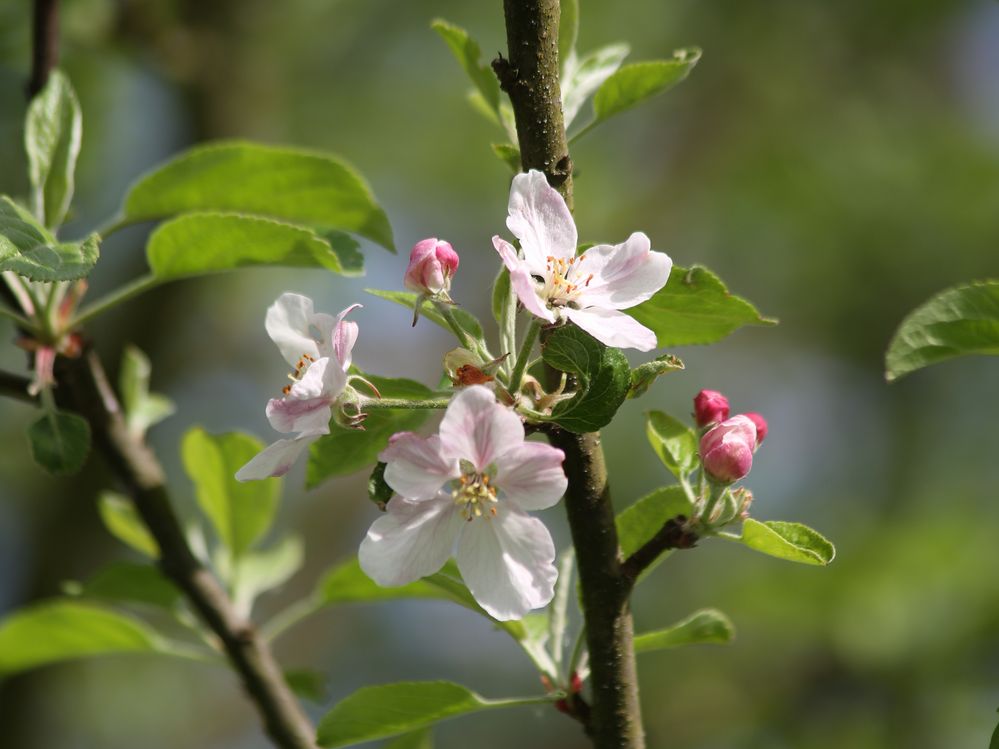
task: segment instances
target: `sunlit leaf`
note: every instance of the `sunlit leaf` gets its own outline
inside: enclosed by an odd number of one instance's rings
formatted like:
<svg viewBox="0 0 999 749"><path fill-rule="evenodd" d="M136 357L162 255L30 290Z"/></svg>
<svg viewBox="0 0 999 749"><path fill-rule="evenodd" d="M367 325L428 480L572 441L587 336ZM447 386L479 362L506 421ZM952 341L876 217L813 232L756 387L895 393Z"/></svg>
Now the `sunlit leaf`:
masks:
<svg viewBox="0 0 999 749"><path fill-rule="evenodd" d="M615 520L620 548L625 559L653 538L666 522L680 516L691 517L692 506L681 486L670 486L658 489L637 500L617 515ZM642 579L671 554L673 550L666 550L650 565L641 574Z"/></svg>
<svg viewBox="0 0 999 749"><path fill-rule="evenodd" d="M698 467L698 442L696 434L691 428L664 412L652 411L647 415L646 434L650 444L666 468L678 478L684 478Z"/></svg>
<svg viewBox="0 0 999 749"><path fill-rule="evenodd" d="M100 495L98 502L98 510L103 523L111 534L130 547L149 557L154 558L159 556L158 544L149 532L130 501L123 496L113 492L105 492Z"/></svg>
<svg viewBox="0 0 999 749"><path fill-rule="evenodd" d="M442 19L436 19L431 23L432 28L444 39L451 51L489 107L498 112L500 94L499 82L488 63L484 64L480 62L481 51L479 46L466 30Z"/></svg>
<svg viewBox="0 0 999 749"><path fill-rule="evenodd" d="M44 217L44 224L49 227L59 227L69 208L74 190L74 174L82 136L82 116L76 95L68 78L60 70L52 70L44 87L30 102L25 123L25 147L28 159L28 172L34 195L34 202L38 215Z"/></svg>
<svg viewBox="0 0 999 749"><path fill-rule="evenodd" d="M580 58L574 54L567 59L562 81L562 97L565 126L568 129L587 99L596 92L607 79L618 70L630 51L628 44L612 44L591 52Z"/></svg>
<svg viewBox="0 0 999 749"><path fill-rule="evenodd" d="M684 620L666 628L636 635L634 641L634 651L640 653L698 644L725 644L733 639L735 633L733 623L721 612L714 609L704 609L696 612Z"/></svg>
<svg viewBox="0 0 999 749"><path fill-rule="evenodd" d="M60 242L26 210L5 196L0 196L0 271L12 271L34 281L50 282L75 280L87 276L97 262L99 255L99 237L95 234L79 242Z"/></svg>
<svg viewBox="0 0 999 749"><path fill-rule="evenodd" d="M835 548L832 543L816 531L800 523L777 521L760 522L750 518L744 522L741 536L720 535L721 537L740 542L750 548L765 554L779 558L812 565L827 565L835 558Z"/></svg>
<svg viewBox="0 0 999 749"><path fill-rule="evenodd" d="M630 64L620 68L601 85L594 96L594 114L597 122L601 122L636 105L646 99L667 90L683 80L701 57L701 50L693 47L675 51L672 59L649 61Z"/></svg>

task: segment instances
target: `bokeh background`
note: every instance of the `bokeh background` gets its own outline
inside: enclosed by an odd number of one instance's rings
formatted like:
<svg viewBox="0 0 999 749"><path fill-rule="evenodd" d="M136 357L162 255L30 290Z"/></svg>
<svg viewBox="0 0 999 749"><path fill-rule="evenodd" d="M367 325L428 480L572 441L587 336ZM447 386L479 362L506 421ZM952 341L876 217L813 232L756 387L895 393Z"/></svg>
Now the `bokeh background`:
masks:
<svg viewBox="0 0 999 749"><path fill-rule="evenodd" d="M883 380L881 354L904 313L947 284L999 274L999 4L982 0L760 0L583 0L580 49L628 40L633 60L666 56L677 46L701 45L705 57L682 86L588 134L573 150L581 240L616 241L641 228L680 264L705 263L782 325L741 330L717 347L677 349L688 370L661 380L643 400L629 402L605 438L619 508L667 480L643 437L643 411L658 407L683 416L698 388L723 389L737 410L759 410L772 430L751 478L757 518L806 521L836 541L840 555L829 568L799 567L717 541L674 556L639 589L634 608L639 630L665 625L709 604L727 611L739 630L734 645L649 654L639 661L650 747L680 749L985 748L999 708L999 439L999 360L969 359L926 370L890 387ZM62 57L81 97L86 122L72 235L85 233L113 213L128 182L157 162L196 141L233 136L322 148L344 155L364 173L389 213L401 255L366 246L368 278L349 280L314 272L259 270L174 284L131 303L91 327L110 365L125 341L140 345L154 360L154 387L177 401L178 413L151 432L184 512L193 515L190 484L179 467L178 440L195 423L215 431L243 429L271 439L262 408L286 374L261 325L267 304L286 289L312 294L327 311L364 301L356 360L367 370L433 381L449 337L425 323L411 330L406 311L363 294L363 286L399 287L407 247L424 236L445 236L463 255L454 296L487 319L486 290L497 265L488 239L503 227L509 173L488 149L501 135L465 105L466 79L428 23L440 15L468 28L488 53L505 48L501 2L363 0L63 0ZM108 658L56 666L0 682L0 744L11 749L246 748L267 746L235 679L223 670L151 656ZM328 698L309 708L315 715L361 685L407 678L451 678L493 697L537 690L530 666L513 644L474 615L441 602L408 602L328 610L278 642L281 660L328 674ZM97 459L73 481L55 481L32 469L23 432L33 412L6 400L0 404L0 613L58 593L63 580L83 578L126 552L101 528L93 500L109 479ZM308 591L321 571L351 554L377 511L366 501L361 475L305 492L301 469L287 479L279 527L305 537L308 564L285 588L260 602L264 617ZM0 192L24 193L21 127L29 49L29 3L0 2ZM447 722L437 732L438 747L586 747L577 726L552 710L518 709ZM136 227L107 241L91 287L98 293L142 272L144 230ZM563 547L567 541L561 508L544 513ZM8 345L0 365L18 371L24 359Z"/></svg>

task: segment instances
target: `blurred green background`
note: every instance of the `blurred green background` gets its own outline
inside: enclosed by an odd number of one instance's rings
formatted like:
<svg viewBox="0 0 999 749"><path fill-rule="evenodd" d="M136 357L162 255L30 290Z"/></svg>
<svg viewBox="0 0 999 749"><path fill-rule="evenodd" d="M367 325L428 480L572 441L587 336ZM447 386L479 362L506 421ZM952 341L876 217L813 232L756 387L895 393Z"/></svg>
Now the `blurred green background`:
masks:
<svg viewBox="0 0 999 749"><path fill-rule="evenodd" d="M888 388L882 378L882 351L905 312L956 281L999 275L999 5L993 2L913 0L635 0L615 3L583 0L580 49L628 40L635 60L667 56L676 47L699 44L705 56L685 84L587 135L573 150L581 241L616 241L641 228L679 264L705 263L782 325L742 330L715 348L677 350L688 370L660 381L643 400L629 402L605 438L619 508L667 479L642 435L642 411L657 407L682 416L702 386L726 391L736 409L765 413L772 429L750 479L756 517L808 522L838 543L839 557L829 569L799 567L716 541L674 556L641 587L634 606L638 630L662 626L708 604L726 610L739 630L733 646L648 654L639 663L649 747L769 749L985 749L999 708L999 438L999 360L969 359L926 370ZM496 263L489 237L503 230L509 173L488 148L500 135L465 104L466 79L428 23L439 15L468 28L489 54L505 48L501 2L356 0L64 0L62 62L78 89L85 119L75 218L65 233L79 235L112 214L126 185L145 169L192 142L234 136L317 147L344 155L364 173L389 212L401 255L368 246L366 281L293 271L254 271L169 285L95 323L91 330L110 365L124 342L134 342L152 356L154 387L177 401L178 413L151 433L186 512L192 488L179 468L178 440L190 426L247 430L272 439L262 408L286 374L262 327L265 308L284 290L310 293L329 312L362 300L356 361L369 371L433 380L449 337L425 323L411 330L406 311L363 294L363 286L399 287L408 247L425 236L443 236L463 254L453 296L481 316ZM119 657L51 667L0 683L0 745L14 749L239 748L267 746L235 678L223 670L155 657ZM505 637L468 612L430 601L326 611L278 643L279 656L289 665L317 667L330 676L327 705L365 684L407 678L451 678L492 697L537 690L531 667ZM82 578L125 552L102 530L93 500L108 478L98 459L72 481L57 482L32 469L23 432L33 413L20 403L0 401L0 613L58 593L61 580ZM265 614L306 593L322 570L351 554L374 516L360 475L305 493L301 467L287 481L280 525L306 537L308 565L283 590L263 600ZM29 3L0 3L0 192L24 193L21 126L29 51ZM448 722L438 730L438 747L586 747L578 726L554 711L521 709ZM91 286L97 294L142 271L143 228L108 240ZM544 513L563 548L568 540L560 507ZM0 367L20 371L24 357L8 345L0 355Z"/></svg>

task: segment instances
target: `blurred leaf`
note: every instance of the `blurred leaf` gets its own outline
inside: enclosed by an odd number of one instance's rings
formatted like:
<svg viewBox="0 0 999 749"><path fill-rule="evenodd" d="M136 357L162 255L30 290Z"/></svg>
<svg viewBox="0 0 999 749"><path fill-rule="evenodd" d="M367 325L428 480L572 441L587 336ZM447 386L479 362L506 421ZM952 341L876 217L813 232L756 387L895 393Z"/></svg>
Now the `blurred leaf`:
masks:
<svg viewBox="0 0 999 749"><path fill-rule="evenodd" d="M34 460L43 468L54 475L65 476L77 473L85 462L89 451L91 434L89 424L81 417L75 414L61 411L48 411L39 419L30 425L27 432Z"/></svg>
<svg viewBox="0 0 999 749"><path fill-rule="evenodd" d="M317 703L324 703L328 698L327 677L322 672L306 669L291 669L284 672L285 681L294 693L299 697Z"/></svg>
<svg viewBox="0 0 999 749"><path fill-rule="evenodd" d="M360 249L360 244L347 233L332 229L316 229L316 233L323 239L328 242L332 250L336 255L340 267L338 272L342 275L349 277L358 277L364 275L364 256Z"/></svg>
<svg viewBox="0 0 999 749"><path fill-rule="evenodd" d="M943 291L910 313L901 324L889 345L886 356L886 378L890 382L926 366L960 356L974 354L999 356L999 281L985 281L954 287Z"/></svg>
<svg viewBox="0 0 999 749"><path fill-rule="evenodd" d="M103 492L100 496L98 502L98 510L103 523L110 533L128 546L151 558L157 558L159 554L158 544L146 528L131 502L123 496L113 492Z"/></svg>
<svg viewBox="0 0 999 749"><path fill-rule="evenodd" d="M495 155L502 161L510 167L514 174L520 173L521 168L521 154L518 147L508 143L497 144L495 143L491 146Z"/></svg>
<svg viewBox="0 0 999 749"><path fill-rule="evenodd" d="M386 745L384 749L433 749L432 731L428 728L409 733L403 735Z"/></svg>
<svg viewBox="0 0 999 749"><path fill-rule="evenodd" d="M695 644L725 644L731 641L735 635L733 623L721 612L714 609L702 609L680 622L664 629L636 635L634 641L635 654L666 649Z"/></svg>
<svg viewBox="0 0 999 749"><path fill-rule="evenodd" d="M559 38L558 42L560 67L565 70L566 62L574 52L577 41L580 21L579 0L560 0ZM566 117L566 127L570 118ZM563 71L563 87L565 76Z"/></svg>
<svg viewBox="0 0 999 749"><path fill-rule="evenodd" d="M334 423L330 424L331 433L322 437L310 447L306 483L310 489L331 477L350 474L368 467L377 462L378 455L387 444L390 437L397 432L416 430L429 415L425 410L407 409L377 409L369 413L362 430L344 428ZM432 391L420 383L404 378L387 378L364 374L377 387L383 398L424 399L432 396Z"/></svg>
<svg viewBox="0 0 999 749"><path fill-rule="evenodd" d="M163 395L149 393L149 381L151 373L151 363L142 351L133 345L124 348L119 383L123 408L127 426L130 432L137 437L142 437L149 428L174 413L175 408L172 402Z"/></svg>
<svg viewBox="0 0 999 749"><path fill-rule="evenodd" d="M514 302L510 294L511 288L509 271L503 266L500 270L494 282L491 298L491 309L494 319L499 326L503 325L505 307Z"/></svg>
<svg viewBox="0 0 999 749"><path fill-rule="evenodd" d="M618 70L630 51L628 44L613 44L601 48L579 58L575 54L566 59L565 69L562 82L562 99L565 127L568 129L587 99L596 92L607 79Z"/></svg>
<svg viewBox="0 0 999 749"><path fill-rule="evenodd" d="M776 321L762 316L749 302L731 294L718 277L702 266L693 266L688 270L674 265L666 286L645 302L624 311L655 332L659 347L696 344L710 344L721 340L740 327L747 325L774 325Z"/></svg>
<svg viewBox="0 0 999 749"><path fill-rule="evenodd" d="M684 479L698 467L698 441L696 433L689 427L664 412L653 411L648 414L646 424L646 434L650 444L666 468L679 479Z"/></svg>
<svg viewBox="0 0 999 749"><path fill-rule="evenodd" d="M290 536L265 549L246 552L234 563L231 575L234 602L237 610L248 616L257 597L262 593L281 586L300 569L304 560L304 547L300 538Z"/></svg>
<svg viewBox="0 0 999 749"><path fill-rule="evenodd" d="M182 597L182 592L153 565L129 562L114 562L98 571L95 575L82 584L73 582L64 584L64 589L68 594L123 603L141 603L171 609L179 603Z"/></svg>
<svg viewBox="0 0 999 749"><path fill-rule="evenodd" d="M672 59L641 62L630 64L620 68L603 83L596 92L593 103L594 107L595 123L601 122L636 105L646 99L667 90L683 80L700 59L702 50L692 47L675 51Z"/></svg>
<svg viewBox="0 0 999 749"><path fill-rule="evenodd" d="M483 710L554 701L558 697L550 695L520 699L488 700L460 685L444 681L406 682L362 688L335 705L322 719L318 728L318 743L324 747L341 747L423 728L443 720Z"/></svg>
<svg viewBox="0 0 999 749"><path fill-rule="evenodd" d="M664 354L649 362L644 363L631 370L631 383L627 398L636 398L645 394L658 377L677 371L685 369L683 362L677 356L670 354Z"/></svg>
<svg viewBox="0 0 999 749"><path fill-rule="evenodd" d="M463 596L456 596L450 591L433 583L432 578L426 578L398 587L381 587L367 576L360 567L356 557L340 564L328 571L319 581L315 594L317 602L321 605L334 605L346 603L360 603L399 599L414 598L448 600L467 605L467 599Z"/></svg>
<svg viewBox="0 0 999 749"><path fill-rule="evenodd" d="M366 292L375 296L391 301L412 311L416 302L417 295L411 292L382 290L367 288ZM478 340L483 338L483 331L479 322L475 316L460 307L456 306L451 309L461 328ZM447 331L452 332L450 327L445 320L438 312L431 303L424 303L420 313L421 317L428 319Z"/></svg>
<svg viewBox="0 0 999 749"><path fill-rule="evenodd" d="M627 558L655 536L667 521L680 516L691 517L692 506L681 486L671 486L658 489L639 499L616 516L616 524L619 542L623 557ZM642 579L672 553L672 550L667 550L657 558L655 562L642 572Z"/></svg>
<svg viewBox="0 0 999 749"><path fill-rule="evenodd" d="M627 395L630 385L630 370L627 359L619 350L606 347L584 331L571 324L554 330L544 342L542 352L544 363L560 371L575 375L578 391L575 397L557 404L553 409L551 420L569 430L578 433L596 431L610 422Z"/></svg>
<svg viewBox="0 0 999 749"><path fill-rule="evenodd" d="M181 450L185 469L195 486L197 501L202 510L211 521L220 539L236 558L241 555L270 528L279 501L280 481L267 481L239 482L234 477L236 472L263 448L263 444L251 436L239 433L211 435L199 427L188 431L183 438Z"/></svg>
<svg viewBox="0 0 999 749"><path fill-rule="evenodd" d="M471 38L466 30L442 19L437 19L432 22L431 26L444 40L457 60L491 109L498 112L500 97L500 89L499 82L488 63L484 64L480 63L481 50L478 44Z"/></svg>
<svg viewBox="0 0 999 749"><path fill-rule="evenodd" d="M99 255L99 239L96 233L79 242L60 242L27 211L6 196L0 196L0 271L13 271L31 280L47 282L76 280L87 276L97 262Z"/></svg>
<svg viewBox="0 0 999 749"><path fill-rule="evenodd" d="M386 505L391 499L394 493L392 489L384 479L384 475L387 464L382 462L376 463L368 480L368 498L381 509L384 510Z"/></svg>
<svg viewBox="0 0 999 749"><path fill-rule="evenodd" d="M28 159L28 170L35 197L34 202L36 213L48 227L58 227L62 222L70 205L74 189L74 174L82 136L82 116L76 95L68 78L60 70L52 70L45 86L30 102L25 123L25 147Z"/></svg>
<svg viewBox="0 0 999 749"><path fill-rule="evenodd" d="M142 177L126 194L121 220L126 223L163 219L187 211L230 211L262 215L285 221L353 232L394 251L391 228L385 213L377 203L368 185L352 166L332 155L299 149L269 146L241 141L221 141L191 148Z"/></svg>
<svg viewBox="0 0 999 749"><path fill-rule="evenodd" d="M344 272L339 258L326 240L308 229L264 218L235 214L209 213L190 213L164 223L150 235L147 247L148 262L155 275L165 280L261 265L315 268L323 268L338 273Z"/></svg>
<svg viewBox="0 0 999 749"><path fill-rule="evenodd" d="M832 543L816 531L800 523L777 521L760 522L750 518L744 522L741 537L721 533L720 537L739 542L757 551L779 558L812 565L827 565L835 558L835 548Z"/></svg>

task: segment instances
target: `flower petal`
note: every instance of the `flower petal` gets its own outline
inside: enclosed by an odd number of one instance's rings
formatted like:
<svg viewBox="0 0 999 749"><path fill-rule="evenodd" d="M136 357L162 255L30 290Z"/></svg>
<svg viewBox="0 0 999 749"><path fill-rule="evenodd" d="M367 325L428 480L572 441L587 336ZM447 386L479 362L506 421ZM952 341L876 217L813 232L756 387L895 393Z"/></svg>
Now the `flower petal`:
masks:
<svg viewBox="0 0 999 749"><path fill-rule="evenodd" d="M361 568L369 577L381 586L397 586L409 583L438 571L451 555L455 540L462 531L465 522L448 494L442 494L430 501L414 501L398 496L390 500L383 515L374 521L360 547L358 557Z"/></svg>
<svg viewBox="0 0 999 749"><path fill-rule="evenodd" d="M546 605L552 600L557 571L554 565L555 549L550 533L541 520L529 516L510 501L501 503L494 518L479 518L467 523L460 536L456 558L462 578L480 606L496 619L502 621L520 618L529 611Z"/></svg>
<svg viewBox="0 0 999 749"><path fill-rule="evenodd" d="M651 251L649 238L643 233L635 232L623 243L615 246L599 245L590 248L581 256L577 274L593 274L592 280L586 285L581 307L594 306L615 309L626 309L649 299L666 284L672 267L672 261L666 253Z"/></svg>
<svg viewBox="0 0 999 749"><path fill-rule="evenodd" d="M478 471L483 471L503 453L523 443L524 439L523 423L514 411L497 403L493 391L483 385L474 385L463 390L453 397L447 408L439 428L440 438L444 453L454 459L464 459L472 462Z"/></svg>
<svg viewBox="0 0 999 749"><path fill-rule="evenodd" d="M496 459L498 469L494 483L505 499L514 501L522 508L528 510L541 510L556 504L566 490L567 479L562 466L565 456L562 450L540 442L525 442L507 451Z"/></svg>
<svg viewBox="0 0 999 749"><path fill-rule="evenodd" d="M302 295L291 293L284 293L269 307L266 315L265 326L268 334L278 347L285 360L293 367L306 354L315 359L329 355L329 350L321 350L327 347L318 345L312 334L313 327L321 334L321 341L329 340L328 334L332 329L333 318L328 315L314 313L312 300Z"/></svg>
<svg viewBox="0 0 999 749"><path fill-rule="evenodd" d="M353 304L339 313L335 319L331 335L332 350L340 364L342 370L346 371L350 367L352 360L352 349L358 337L358 326L356 322L343 320L346 316L356 308L362 308L361 304Z"/></svg>
<svg viewBox="0 0 999 749"><path fill-rule="evenodd" d="M457 459L444 456L439 436L424 438L410 432L401 432L392 436L387 447L379 454L379 460L387 464L384 475L386 483L401 496L415 500L433 499L444 484L460 475Z"/></svg>
<svg viewBox="0 0 999 749"><path fill-rule="evenodd" d="M649 351L657 347L657 339L655 333L624 313L616 310L597 307L590 307L585 309L566 308L565 314L571 321L607 346L618 348L632 348L642 351Z"/></svg>
<svg viewBox="0 0 999 749"><path fill-rule="evenodd" d="M555 322L555 315L550 309L546 307L537 292L535 283L525 262L517 257L516 251L512 245L498 236L493 236L493 243L509 272L512 286L519 300L529 312L550 322Z"/></svg>
<svg viewBox="0 0 999 749"><path fill-rule="evenodd" d="M300 435L293 439L281 439L271 444L255 456L235 474L235 478L239 481L259 480L274 477L280 477L287 473L303 451L321 436L318 432Z"/></svg>
<svg viewBox="0 0 999 749"><path fill-rule="evenodd" d="M268 403L266 409L266 415L272 427L276 430L283 433L329 433L328 425L331 418L331 401L324 397L305 399L289 398L271 399Z"/></svg>
<svg viewBox="0 0 999 749"><path fill-rule="evenodd" d="M577 243L577 231L572 217L562 196L549 185L544 174L536 170L516 175L512 182L508 206L507 227L520 241L524 256L532 272L539 273L544 270L547 256L568 259L575 255Z"/></svg>

